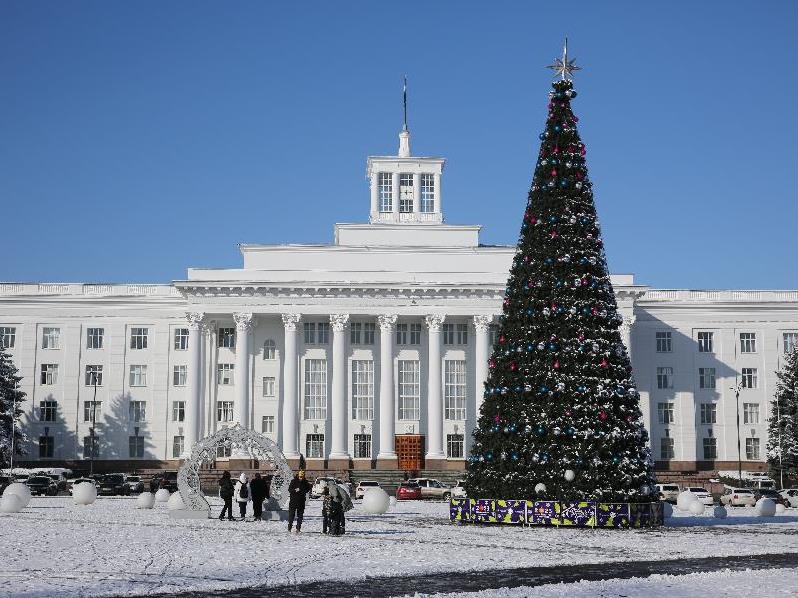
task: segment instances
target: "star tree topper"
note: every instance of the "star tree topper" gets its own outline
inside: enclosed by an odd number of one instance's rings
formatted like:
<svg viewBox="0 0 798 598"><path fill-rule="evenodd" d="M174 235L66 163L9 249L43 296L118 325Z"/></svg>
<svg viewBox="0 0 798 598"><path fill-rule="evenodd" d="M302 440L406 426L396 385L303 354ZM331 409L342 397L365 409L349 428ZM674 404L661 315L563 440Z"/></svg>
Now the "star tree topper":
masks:
<svg viewBox="0 0 798 598"><path fill-rule="evenodd" d="M571 80L573 79L572 75L574 71L581 70L581 67L575 66L575 59L568 60L567 47L567 37L565 41L562 58L556 58L554 64L545 67L553 70L555 77L559 75L562 80Z"/></svg>

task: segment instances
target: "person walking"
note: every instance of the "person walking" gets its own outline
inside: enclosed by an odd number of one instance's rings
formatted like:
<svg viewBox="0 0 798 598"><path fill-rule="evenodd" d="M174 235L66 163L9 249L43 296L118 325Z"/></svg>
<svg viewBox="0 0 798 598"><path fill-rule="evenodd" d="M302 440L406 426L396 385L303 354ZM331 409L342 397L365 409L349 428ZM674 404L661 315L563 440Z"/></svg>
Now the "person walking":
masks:
<svg viewBox="0 0 798 598"><path fill-rule="evenodd" d="M219 520L223 519L226 512L228 520L234 520L232 513L232 501L234 493L234 489L229 470L225 471L219 481L219 496L224 500L224 506L219 516Z"/></svg>
<svg viewBox="0 0 798 598"><path fill-rule="evenodd" d="M234 499L238 502L240 513L240 520L245 520L246 516L247 503L252 500L250 487L246 473L241 473L238 482L236 482L234 494Z"/></svg>
<svg viewBox="0 0 798 598"><path fill-rule="evenodd" d="M300 533L303 520L307 494L311 491L311 485L305 478L305 471L300 469L289 484L289 508L288 531L292 532L293 525L295 518L297 523L296 528L296 533Z"/></svg>
<svg viewBox="0 0 798 598"><path fill-rule="evenodd" d="M268 485L265 479L262 478L260 473L257 471L254 475L254 479L249 484L252 496L254 521L260 521L262 517L263 502L266 498L268 494Z"/></svg>
<svg viewBox="0 0 798 598"><path fill-rule="evenodd" d="M331 526L332 499L330 495L330 491L328 486L325 486L322 492L322 506L323 534L332 533Z"/></svg>

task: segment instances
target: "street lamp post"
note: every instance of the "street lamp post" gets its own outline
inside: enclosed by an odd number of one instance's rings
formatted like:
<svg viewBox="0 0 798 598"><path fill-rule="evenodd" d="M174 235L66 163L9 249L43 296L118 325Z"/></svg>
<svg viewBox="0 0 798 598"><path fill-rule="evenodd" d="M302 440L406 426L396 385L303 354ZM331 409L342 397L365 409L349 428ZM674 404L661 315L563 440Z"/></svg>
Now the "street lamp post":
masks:
<svg viewBox="0 0 798 598"><path fill-rule="evenodd" d="M741 378L739 382L731 389L735 391L736 405L736 422L737 442L738 464L738 479L740 484L742 485L741 467L741 451L740 428L739 396L741 390L744 386L744 379Z"/></svg>

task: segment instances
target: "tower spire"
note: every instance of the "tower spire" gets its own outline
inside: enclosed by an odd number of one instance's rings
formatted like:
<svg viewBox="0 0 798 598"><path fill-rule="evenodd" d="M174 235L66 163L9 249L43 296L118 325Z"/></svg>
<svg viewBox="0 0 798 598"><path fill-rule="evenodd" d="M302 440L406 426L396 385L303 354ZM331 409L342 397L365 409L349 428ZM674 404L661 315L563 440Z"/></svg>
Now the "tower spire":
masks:
<svg viewBox="0 0 798 598"><path fill-rule="evenodd" d="M410 157L410 135L407 123L407 78L405 74L404 78L403 93L403 108L404 112L403 127L399 135L400 140L398 156L401 157Z"/></svg>
<svg viewBox="0 0 798 598"><path fill-rule="evenodd" d="M405 74L404 78L403 93L403 104L404 114L403 131L408 131L407 120L407 77Z"/></svg>

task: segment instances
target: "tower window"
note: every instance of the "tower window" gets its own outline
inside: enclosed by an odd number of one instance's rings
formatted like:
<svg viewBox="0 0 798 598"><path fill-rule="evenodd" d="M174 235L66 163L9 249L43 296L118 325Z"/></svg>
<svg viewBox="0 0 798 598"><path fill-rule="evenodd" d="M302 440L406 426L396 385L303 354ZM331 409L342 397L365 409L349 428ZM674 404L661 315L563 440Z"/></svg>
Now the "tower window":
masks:
<svg viewBox="0 0 798 598"><path fill-rule="evenodd" d="M380 212L392 212L393 208L393 188L392 173L379 173L379 208Z"/></svg>
<svg viewBox="0 0 798 598"><path fill-rule="evenodd" d="M421 174L421 187L420 192L421 196L420 201L420 211L424 213L432 213L435 209L435 191L434 174Z"/></svg>
<svg viewBox="0 0 798 598"><path fill-rule="evenodd" d="M403 213L409 213L413 211L414 196L413 179L413 174L400 174L400 184L399 211Z"/></svg>

